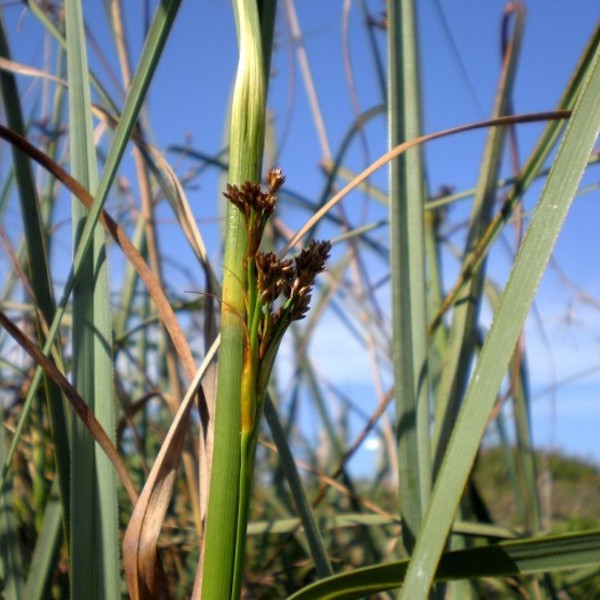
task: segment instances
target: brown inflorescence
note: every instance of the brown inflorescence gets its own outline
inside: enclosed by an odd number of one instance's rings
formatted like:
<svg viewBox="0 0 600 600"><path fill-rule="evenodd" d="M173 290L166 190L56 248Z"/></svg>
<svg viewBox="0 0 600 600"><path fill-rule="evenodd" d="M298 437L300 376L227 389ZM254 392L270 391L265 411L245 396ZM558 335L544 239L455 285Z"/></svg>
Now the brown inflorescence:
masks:
<svg viewBox="0 0 600 600"><path fill-rule="evenodd" d="M325 240L320 241L312 240L307 248L303 250L294 260L295 270L295 277L289 290L286 290L286 294L291 301L291 320L299 320L303 318L308 310L311 298L313 285L317 274L323 271L331 248L330 242Z"/></svg>
<svg viewBox="0 0 600 600"><path fill-rule="evenodd" d="M307 312L316 275L324 270L325 263L329 255L331 245L329 241L318 241L314 240L292 261L288 259L279 260L273 252L263 253L259 252L256 256L257 278L258 290L260 301L265 304L271 304L282 294L284 298L284 304L290 312L291 320L298 320L303 318Z"/></svg>
<svg viewBox="0 0 600 600"><path fill-rule="evenodd" d="M304 318L309 308L314 282L317 274L323 271L331 249L331 242L314 240L293 259L281 259L273 252L262 252L258 250L265 226L275 209L277 194L285 179L280 169L272 169L266 174L267 192L263 191L259 183L245 182L240 186L228 184L224 196L241 211L244 218L248 236L248 250L245 258L247 266L253 266L256 277L256 296L258 304L255 308L261 316L258 320L259 353L262 357L274 338L279 338L290 322Z"/></svg>
<svg viewBox="0 0 600 600"><path fill-rule="evenodd" d="M276 194L283 184L285 180L280 168L270 169L267 175L268 192L264 192L259 183L247 181L240 186L228 184L224 196L238 208L244 217L249 238L249 247L248 252L249 256L254 256L258 250L264 229L268 220L274 212L277 198Z"/></svg>
<svg viewBox="0 0 600 600"><path fill-rule="evenodd" d="M286 286L288 281L294 274L294 266L291 260L279 260L274 252L258 252L256 255L257 279L257 285L260 296L260 302L266 304L271 304L281 295Z"/></svg>

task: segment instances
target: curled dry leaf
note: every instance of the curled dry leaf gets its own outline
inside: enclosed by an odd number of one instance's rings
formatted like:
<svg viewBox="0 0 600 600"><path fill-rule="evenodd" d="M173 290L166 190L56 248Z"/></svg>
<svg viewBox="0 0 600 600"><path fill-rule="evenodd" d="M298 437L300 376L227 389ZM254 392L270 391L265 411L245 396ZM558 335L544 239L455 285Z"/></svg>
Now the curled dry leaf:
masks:
<svg viewBox="0 0 600 600"><path fill-rule="evenodd" d="M196 395L201 385L201 381L215 355L221 339L217 338L205 358L201 367L196 374L172 423L131 517L123 542L123 562L130 598L134 600L144 600L168 598L166 579L157 551L157 541L171 497L175 478L187 429L189 413Z"/></svg>

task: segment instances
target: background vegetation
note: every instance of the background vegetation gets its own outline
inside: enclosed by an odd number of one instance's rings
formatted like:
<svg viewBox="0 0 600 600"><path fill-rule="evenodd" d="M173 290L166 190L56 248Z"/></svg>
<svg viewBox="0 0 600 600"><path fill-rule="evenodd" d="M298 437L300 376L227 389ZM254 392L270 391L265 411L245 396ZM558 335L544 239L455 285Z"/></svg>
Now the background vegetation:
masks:
<svg viewBox="0 0 600 600"><path fill-rule="evenodd" d="M535 449L526 340L520 333L583 172L596 169L595 143L600 121L600 28L579 49L580 57L556 107L541 91L534 114L512 116L512 98L525 25L524 6L510 2L497 25L503 53L493 108L486 120L440 134L453 139L467 129L482 129L483 153L473 170L474 190L429 189L422 123L424 101L420 80L419 31L412 1L355 4L372 64L372 104L361 109L348 61L349 90L316 85L303 41L301 4L240 0L233 2L240 58L237 73L196 38L194 50L211 56L214 81L203 80L202 94L216 93L224 109L222 143L216 152L203 146L199 134L158 149L155 131L170 128L170 107L151 110L145 102L157 68L178 69L168 58L180 1L166 0L137 7L115 0L93 8L74 0L56 4L31 0L0 12L0 80L3 102L0 198L1 273L0 584L5 598L175 597L324 598L398 594L411 600L435 595L457 598L593 598L600 592L599 472L594 465ZM312 311L290 325L280 348L277 335L265 356L253 335L253 317L302 313L290 281L284 298L264 306L248 218L222 196L227 184L257 183L276 164L296 183L277 190L277 207L259 235L262 250L291 256L315 238L332 240L331 255L312 292ZM310 124L318 133L320 164L306 164L302 147L286 148L286 115L293 114L279 84L284 52L295 63L309 98ZM333 143L319 98L331 94L351 103L355 113ZM321 360L347 344L361 354L336 380ZM31 66L14 34L21 18L35 32L37 65ZM514 240L510 276L485 259L508 239ZM523 152L515 133L524 121L539 123L537 142ZM200 110L189 119L207 129L216 123L213 113ZM230 55L236 49L232 26L220 42ZM341 24L347 27L351 3L340 3ZM266 384L276 349L280 349L268 389ZM480 444L491 430L495 444Z"/></svg>

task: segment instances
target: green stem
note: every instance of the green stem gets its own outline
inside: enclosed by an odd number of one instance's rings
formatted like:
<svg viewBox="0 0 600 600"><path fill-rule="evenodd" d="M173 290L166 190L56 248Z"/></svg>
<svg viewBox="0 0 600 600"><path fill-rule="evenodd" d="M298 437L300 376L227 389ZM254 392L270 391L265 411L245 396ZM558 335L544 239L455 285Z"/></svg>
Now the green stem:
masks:
<svg viewBox="0 0 600 600"><path fill-rule="evenodd" d="M391 163L389 180L390 208L390 249L393 326L393 353L395 389L403 392L396 394L396 430L400 508L403 522L402 534L405 550L411 552L420 526L428 499L431 479L429 448L429 430L430 426L426 331L424 212L425 190L421 150L413 148ZM391 147L420 135L420 97L417 32L414 0L389 3L388 24L389 89L388 94L389 142Z"/></svg>
<svg viewBox="0 0 600 600"><path fill-rule="evenodd" d="M251 474L248 469L251 432L242 430L242 412L255 411L256 401L248 386L256 370L255 365L244 362L252 359L245 345L250 343L247 327L246 302L254 298L255 290L248 294L248 284L256 285L255 278L247 277L248 237L244 217L235 206L229 203L227 207L221 326L222 341L220 350L214 435L214 449L205 538L201 598L220 600L239 597L242 580L247 512L250 492ZM259 182L263 151L267 77L265 57L270 53L270 43L263 53L263 40L270 40L272 35L265 24L272 28L275 1L234 0L234 5L239 47L239 61L232 103L229 178L230 184L241 184L246 181ZM253 308L255 300L247 309Z"/></svg>

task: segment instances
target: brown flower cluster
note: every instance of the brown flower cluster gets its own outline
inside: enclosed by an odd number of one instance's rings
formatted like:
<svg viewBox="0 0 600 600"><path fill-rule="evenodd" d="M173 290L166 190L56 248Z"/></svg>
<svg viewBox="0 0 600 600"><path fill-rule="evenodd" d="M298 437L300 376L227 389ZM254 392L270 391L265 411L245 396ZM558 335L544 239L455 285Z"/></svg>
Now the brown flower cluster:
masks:
<svg viewBox="0 0 600 600"><path fill-rule="evenodd" d="M228 184L224 196L238 208L244 217L249 237L249 247L248 252L249 256L254 256L258 250L265 226L275 209L277 194L285 180L280 168L268 170L267 177L268 192L264 192L259 183L246 181L240 186Z"/></svg>
<svg viewBox="0 0 600 600"><path fill-rule="evenodd" d="M330 241L313 241L294 259L283 259L279 260L273 252L263 253L257 253L256 258L258 292L261 303L271 306L279 297L283 297L283 305L279 312L288 311L291 320L299 320L303 318L308 310L313 286L317 274L323 271L331 248Z"/></svg>
<svg viewBox="0 0 600 600"><path fill-rule="evenodd" d="M313 241L293 259L281 259L273 252L262 252L258 250L265 227L275 208L277 193L285 181L280 169L271 169L267 175L267 192L263 191L259 183L245 182L240 186L228 184L224 196L241 211L244 218L248 235L248 249L246 257L246 264L254 273L254 277L248 277L256 282L256 292L248 294L256 299L256 306L249 306L249 328L258 334L259 346L258 351L259 357L263 357L270 347L277 344L286 328L292 321L302 319L308 311L316 275L324 270L326 261L329 256L331 245L329 241Z"/></svg>
<svg viewBox="0 0 600 600"><path fill-rule="evenodd" d="M279 260L274 252L258 252L256 255L257 279L257 285L260 296L259 299L262 304L271 304L283 294L284 290L288 287L290 279L294 277L294 265L292 260Z"/></svg>
<svg viewBox="0 0 600 600"><path fill-rule="evenodd" d="M294 259L280 259L272 252L258 252L255 258L257 277L257 287L260 316L257 333L259 342L258 352L259 358L263 358L269 349L277 346L285 330L292 321L303 319L309 308L316 275L324 270L331 246L329 241L314 241Z"/></svg>

